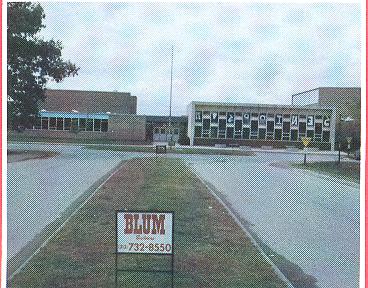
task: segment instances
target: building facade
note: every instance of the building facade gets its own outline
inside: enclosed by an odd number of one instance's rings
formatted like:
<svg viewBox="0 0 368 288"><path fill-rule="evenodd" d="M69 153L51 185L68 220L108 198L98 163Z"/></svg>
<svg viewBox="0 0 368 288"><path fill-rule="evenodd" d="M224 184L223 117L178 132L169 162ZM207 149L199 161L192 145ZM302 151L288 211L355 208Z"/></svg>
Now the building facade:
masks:
<svg viewBox="0 0 368 288"><path fill-rule="evenodd" d="M122 141L127 143L146 142L146 116L142 115L136 115L137 107L137 97L129 95L131 93L115 92L85 91L71 90L49 90L46 91L46 100L39 104L40 112L32 128L21 133L36 138L85 139L92 139L113 140Z"/></svg>
<svg viewBox="0 0 368 288"><path fill-rule="evenodd" d="M322 107L327 106L336 108L335 135L336 144L341 145L343 149L347 149L348 146L347 139L351 137L351 149L359 149L360 145L361 113L361 88L357 87L321 87L302 92L292 95L292 104L307 107Z"/></svg>
<svg viewBox="0 0 368 288"><path fill-rule="evenodd" d="M299 107L291 105L266 105L210 102L191 102L188 107L188 136L190 140L190 145L195 145L236 144L246 146L270 146L284 148L288 146L299 147L303 146L301 140L302 137L309 137L312 139L309 146L327 150L333 150L335 141L335 123L336 113L335 108L331 107L325 108L303 107Z"/></svg>

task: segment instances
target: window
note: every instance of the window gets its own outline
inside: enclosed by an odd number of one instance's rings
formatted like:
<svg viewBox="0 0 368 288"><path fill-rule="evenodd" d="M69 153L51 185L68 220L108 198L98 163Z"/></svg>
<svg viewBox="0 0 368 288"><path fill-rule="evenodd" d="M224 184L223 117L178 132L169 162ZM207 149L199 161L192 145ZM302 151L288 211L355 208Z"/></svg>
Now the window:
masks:
<svg viewBox="0 0 368 288"><path fill-rule="evenodd" d="M108 130L108 121L107 119L103 119L102 121L101 119L101 131L103 132L107 132Z"/></svg>
<svg viewBox="0 0 368 288"><path fill-rule="evenodd" d="M101 120L99 119L94 119L94 131L98 131L98 133L101 129L100 124L101 126Z"/></svg>
<svg viewBox="0 0 368 288"><path fill-rule="evenodd" d="M53 118L49 118L49 129L52 130L56 130L56 118L52 117Z"/></svg>
<svg viewBox="0 0 368 288"><path fill-rule="evenodd" d="M304 122L300 122L299 125L299 133L301 133L305 134L306 132L306 123Z"/></svg>
<svg viewBox="0 0 368 288"><path fill-rule="evenodd" d="M195 122L202 122L202 111L196 111L195 114Z"/></svg>
<svg viewBox="0 0 368 288"><path fill-rule="evenodd" d="M274 128L274 121L267 121L267 132L272 132L273 134Z"/></svg>
<svg viewBox="0 0 368 288"><path fill-rule="evenodd" d="M71 124L71 118L65 118L64 121L64 130L70 130Z"/></svg>
<svg viewBox="0 0 368 288"><path fill-rule="evenodd" d="M220 119L219 122L219 130L225 130L226 128L226 119Z"/></svg>
<svg viewBox="0 0 368 288"><path fill-rule="evenodd" d="M202 127L200 126L195 126L195 130L194 137L201 137L202 131Z"/></svg>
<svg viewBox="0 0 368 288"><path fill-rule="evenodd" d="M312 130L307 130L307 137L310 137L312 142L313 141L315 140L313 140L314 136L314 131Z"/></svg>
<svg viewBox="0 0 368 288"><path fill-rule="evenodd" d="M281 140L282 136L282 129L275 129L275 140Z"/></svg>
<svg viewBox="0 0 368 288"><path fill-rule="evenodd" d="M160 129L156 127L154 130L154 134L160 134Z"/></svg>
<svg viewBox="0 0 368 288"><path fill-rule="evenodd" d="M210 128L210 119L203 119L203 129L205 130L209 130Z"/></svg>
<svg viewBox="0 0 368 288"><path fill-rule="evenodd" d="M47 131L48 127L49 119L46 117L42 117L42 120L41 129L46 129Z"/></svg>
<svg viewBox="0 0 368 288"><path fill-rule="evenodd" d="M242 120L235 120L235 131L237 132L241 132L242 126Z"/></svg>
<svg viewBox="0 0 368 288"><path fill-rule="evenodd" d="M210 137L213 138L217 138L217 136L218 128L216 127L211 127L210 133Z"/></svg>
<svg viewBox="0 0 368 288"><path fill-rule="evenodd" d="M232 127L227 127L226 134L226 138L231 139L235 138L234 137L234 128Z"/></svg>
<svg viewBox="0 0 368 288"><path fill-rule="evenodd" d="M218 137L219 138L225 138L226 130L226 119L219 119Z"/></svg>
<svg viewBox="0 0 368 288"><path fill-rule="evenodd" d="M259 132L258 138L261 139L265 139L266 133L266 129L265 128L261 128L260 127Z"/></svg>
<svg viewBox="0 0 368 288"><path fill-rule="evenodd" d="M250 133L250 129L248 128L243 128L243 132L242 137L244 139L249 139Z"/></svg>
<svg viewBox="0 0 368 288"><path fill-rule="evenodd" d="M315 123L315 133L318 134L322 134L322 123Z"/></svg>
<svg viewBox="0 0 368 288"><path fill-rule="evenodd" d="M177 135L179 134L179 129L178 128L174 128L174 134Z"/></svg>
<svg viewBox="0 0 368 288"><path fill-rule="evenodd" d="M290 133L290 122L283 122L283 133Z"/></svg>
<svg viewBox="0 0 368 288"><path fill-rule="evenodd" d="M63 130L64 120L63 118L57 118L56 121L56 129L59 130Z"/></svg>
<svg viewBox="0 0 368 288"><path fill-rule="evenodd" d="M291 139L289 140L293 141L297 141L298 139L298 130L294 129L292 129L291 132Z"/></svg>
<svg viewBox="0 0 368 288"><path fill-rule="evenodd" d="M258 121L254 120L252 120L251 123L251 131L252 133L257 132L258 132Z"/></svg>
<svg viewBox="0 0 368 288"><path fill-rule="evenodd" d="M82 118L80 119L79 120L79 127L80 131L85 131L86 129L86 119Z"/></svg>
<svg viewBox="0 0 368 288"><path fill-rule="evenodd" d="M330 131L323 131L322 141L325 142L329 142L330 140Z"/></svg>
<svg viewBox="0 0 368 288"><path fill-rule="evenodd" d="M165 128L161 128L160 130L160 134L166 134Z"/></svg>
<svg viewBox="0 0 368 288"><path fill-rule="evenodd" d="M78 130L78 118L72 118L71 121L71 130L75 131Z"/></svg>
<svg viewBox="0 0 368 288"><path fill-rule="evenodd" d="M210 129L210 119L203 119L203 137L207 138L209 137Z"/></svg>
<svg viewBox="0 0 368 288"><path fill-rule="evenodd" d="M86 119L86 131L93 131L93 119Z"/></svg>

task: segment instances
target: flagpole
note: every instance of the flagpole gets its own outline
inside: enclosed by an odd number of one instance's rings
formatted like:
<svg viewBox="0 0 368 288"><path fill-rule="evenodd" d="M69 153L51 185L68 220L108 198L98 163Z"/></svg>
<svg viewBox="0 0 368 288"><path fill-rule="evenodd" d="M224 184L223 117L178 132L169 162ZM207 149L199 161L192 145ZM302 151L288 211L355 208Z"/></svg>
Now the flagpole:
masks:
<svg viewBox="0 0 368 288"><path fill-rule="evenodd" d="M170 99L169 116L169 125L170 141L172 141L172 129L171 125L172 109L172 90L173 72L173 62L174 50L174 46L172 46L171 63L171 73L170 90Z"/></svg>

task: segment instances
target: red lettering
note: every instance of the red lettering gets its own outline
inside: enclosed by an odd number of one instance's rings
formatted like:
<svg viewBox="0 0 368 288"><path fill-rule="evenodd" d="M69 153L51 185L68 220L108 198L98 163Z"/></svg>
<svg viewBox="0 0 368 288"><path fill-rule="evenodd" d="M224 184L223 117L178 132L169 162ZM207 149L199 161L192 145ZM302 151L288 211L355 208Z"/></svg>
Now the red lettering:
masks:
<svg viewBox="0 0 368 288"><path fill-rule="evenodd" d="M134 214L134 234L142 234L142 225L138 225L139 218L139 214Z"/></svg>
<svg viewBox="0 0 368 288"><path fill-rule="evenodd" d="M151 219L151 215L149 214L144 214L143 217L143 232L144 234L148 234L150 233Z"/></svg>
<svg viewBox="0 0 368 288"><path fill-rule="evenodd" d="M125 223L125 227L124 232L126 234L132 234L133 232L133 215L131 214L124 214Z"/></svg>
<svg viewBox="0 0 368 288"><path fill-rule="evenodd" d="M161 234L161 235L165 234L165 230L164 225L165 221L165 215L159 215L159 217L158 218L156 214L152 214L152 219L153 223L152 234Z"/></svg>

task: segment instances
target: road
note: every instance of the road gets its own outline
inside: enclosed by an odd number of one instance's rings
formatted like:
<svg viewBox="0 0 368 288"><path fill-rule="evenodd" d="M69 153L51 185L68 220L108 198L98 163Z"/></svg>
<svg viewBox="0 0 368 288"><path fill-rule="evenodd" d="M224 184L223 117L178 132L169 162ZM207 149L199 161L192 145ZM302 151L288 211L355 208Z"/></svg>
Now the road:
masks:
<svg viewBox="0 0 368 288"><path fill-rule="evenodd" d="M320 177L307 171L287 167L283 165L276 166L270 164L288 161L303 161L303 155L272 153L257 153L256 156L245 157L192 155L166 155L184 159L201 177L215 186L225 197L237 214L250 223L252 229L258 237L276 252L302 268L304 272L317 278L319 288L358 288L359 246L359 189L357 185L329 177ZM8 148L54 151L61 152L58 156L46 159L36 159L8 164L7 199L8 259L13 256L30 241L48 224L55 220L71 203L97 180L113 169L122 159L151 156L153 154L101 151L86 149L78 146L30 144L10 144ZM308 161L332 160L337 156L309 155Z"/></svg>
<svg viewBox="0 0 368 288"><path fill-rule="evenodd" d="M296 161L303 161L302 155L259 153L254 157L207 157L187 158L188 163L200 177L215 186L225 197L237 214L247 221L251 223L251 229L256 233L258 237L275 251L301 267L305 273L312 275L316 278L318 287L325 288L358 288L359 274L359 185L328 177L320 177L314 173L293 168L278 167L270 164L275 162ZM331 156L309 156L307 160L331 160Z"/></svg>
<svg viewBox="0 0 368 288"><path fill-rule="evenodd" d="M105 151L95 151L76 146L59 145L23 144L9 144L9 149L57 151L61 153L57 156L46 159L35 159L7 164L7 238L8 244L7 251L9 259L17 253L47 225L57 219L67 207L100 178L110 171L123 160L142 155L138 153L116 153Z"/></svg>

